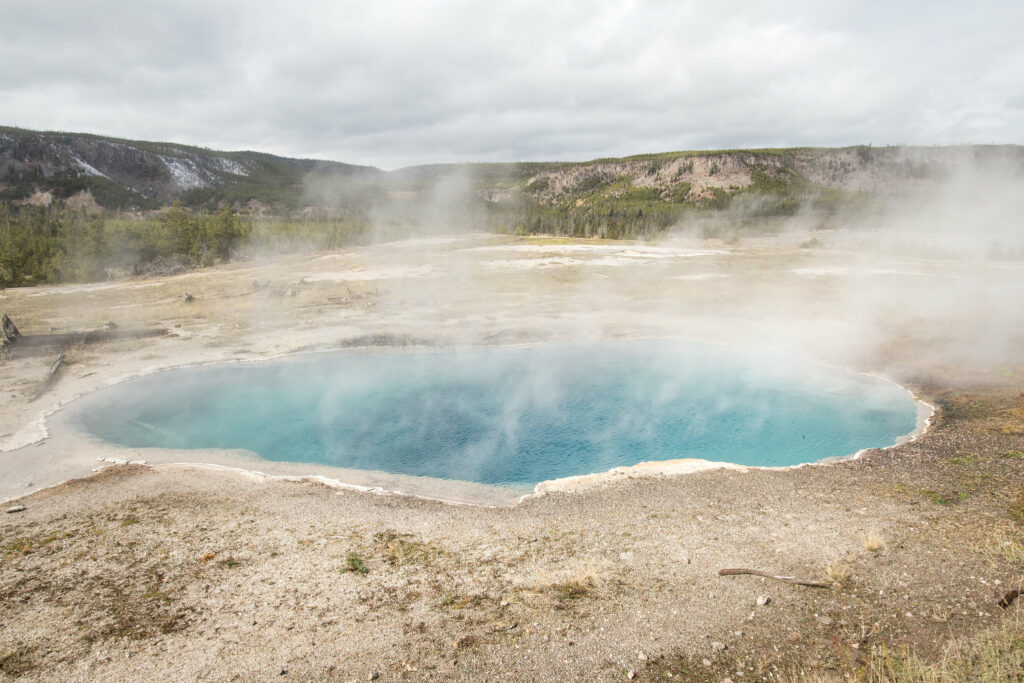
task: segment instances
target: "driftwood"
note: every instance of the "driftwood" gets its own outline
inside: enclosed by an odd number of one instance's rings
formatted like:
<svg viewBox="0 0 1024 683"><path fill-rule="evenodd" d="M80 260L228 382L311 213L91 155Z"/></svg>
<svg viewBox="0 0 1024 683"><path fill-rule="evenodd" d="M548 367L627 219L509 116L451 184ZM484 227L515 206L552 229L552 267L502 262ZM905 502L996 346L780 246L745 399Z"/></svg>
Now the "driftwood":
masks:
<svg viewBox="0 0 1024 683"><path fill-rule="evenodd" d="M808 580L803 580L792 577L774 575L760 570L740 568L727 568L719 570L719 575L723 576L728 575L754 575L763 577L782 582L817 588L827 588L833 584L827 582Z"/></svg>
<svg viewBox="0 0 1024 683"><path fill-rule="evenodd" d="M43 382L30 400L30 402L34 401L44 394L52 386L56 379L57 374L63 365L64 358L64 354L60 353Z"/></svg>

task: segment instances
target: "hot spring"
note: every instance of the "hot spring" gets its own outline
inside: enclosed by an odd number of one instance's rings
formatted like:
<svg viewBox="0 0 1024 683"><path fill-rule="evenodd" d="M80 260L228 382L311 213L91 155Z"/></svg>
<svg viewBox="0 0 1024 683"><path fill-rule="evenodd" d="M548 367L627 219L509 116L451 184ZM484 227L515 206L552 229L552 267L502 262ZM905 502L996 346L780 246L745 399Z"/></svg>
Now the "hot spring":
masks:
<svg viewBox="0 0 1024 683"><path fill-rule="evenodd" d="M246 449L266 460L317 464L527 489L542 481L598 472L642 462L691 458L760 466L785 466L850 455L864 448L889 446L916 428L919 405L899 385L784 355L745 352L725 347L673 341L633 341L445 350L360 349L307 355L269 361L170 370L128 381L92 394L73 419L87 432L120 446L183 449Z"/></svg>

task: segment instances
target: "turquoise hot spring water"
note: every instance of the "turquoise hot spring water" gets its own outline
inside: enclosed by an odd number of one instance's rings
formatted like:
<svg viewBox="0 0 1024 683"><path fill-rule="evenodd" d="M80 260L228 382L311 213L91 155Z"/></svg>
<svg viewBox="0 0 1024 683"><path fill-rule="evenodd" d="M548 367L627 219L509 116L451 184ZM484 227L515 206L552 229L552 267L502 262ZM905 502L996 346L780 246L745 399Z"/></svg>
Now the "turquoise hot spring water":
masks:
<svg viewBox="0 0 1024 683"><path fill-rule="evenodd" d="M357 349L261 361L170 370L127 381L91 394L74 419L86 432L123 446L183 449L246 449L267 460L308 463L466 481L525 489L543 481L653 461L692 458L760 466L786 466L853 454L862 449L890 445L916 428L918 405L904 389L888 381L852 373L783 354L745 351L723 346L674 341L627 341L437 350Z"/></svg>

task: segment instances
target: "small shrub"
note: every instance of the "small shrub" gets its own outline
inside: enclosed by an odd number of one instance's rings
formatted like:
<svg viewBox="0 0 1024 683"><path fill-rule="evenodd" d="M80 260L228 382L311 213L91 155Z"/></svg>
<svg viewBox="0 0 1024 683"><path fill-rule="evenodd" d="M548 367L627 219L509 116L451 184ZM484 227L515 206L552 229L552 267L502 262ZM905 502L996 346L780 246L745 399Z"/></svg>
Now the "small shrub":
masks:
<svg viewBox="0 0 1024 683"><path fill-rule="evenodd" d="M361 575L365 575L368 573L368 569L365 565L361 557L356 552L348 552L346 559L346 563L345 572L353 572Z"/></svg>

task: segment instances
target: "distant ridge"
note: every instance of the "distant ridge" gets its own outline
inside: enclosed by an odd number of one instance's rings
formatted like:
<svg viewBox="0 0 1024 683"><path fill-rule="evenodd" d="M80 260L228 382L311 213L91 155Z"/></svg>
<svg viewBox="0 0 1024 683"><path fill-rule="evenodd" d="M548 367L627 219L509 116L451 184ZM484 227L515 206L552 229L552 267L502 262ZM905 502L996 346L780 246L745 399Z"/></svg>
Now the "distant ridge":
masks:
<svg viewBox="0 0 1024 683"><path fill-rule="evenodd" d="M1024 173L1024 147L1013 145L930 147L891 147L801 148L670 152L578 162L483 163L422 165L386 172L376 168L329 161L287 158L254 151L215 151L184 144L128 140L97 135L0 127L0 202L45 203L86 195L103 209L157 209L176 200L189 207L212 209L228 207L235 211L289 213L316 208L364 213L372 206L410 206L419 200L472 202L493 214L528 214L527 231L547 230L547 226L585 226L585 234L601 234L601 217L620 223L633 216L663 228L685 211L736 208L759 215L788 215L815 201L818 208L896 195L946 182L966 164Z"/></svg>
<svg viewBox="0 0 1024 683"><path fill-rule="evenodd" d="M39 193L48 192L62 198L87 190L105 208L155 208L177 199L192 205L221 201L234 202L266 199L273 204L286 204L301 194L303 182L310 176L337 177L381 174L379 169L330 161L294 159L250 151L223 152L175 143L136 141L83 133L43 132L0 126L0 199L17 200Z"/></svg>

